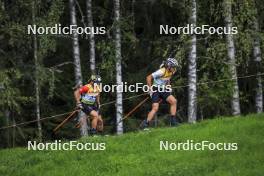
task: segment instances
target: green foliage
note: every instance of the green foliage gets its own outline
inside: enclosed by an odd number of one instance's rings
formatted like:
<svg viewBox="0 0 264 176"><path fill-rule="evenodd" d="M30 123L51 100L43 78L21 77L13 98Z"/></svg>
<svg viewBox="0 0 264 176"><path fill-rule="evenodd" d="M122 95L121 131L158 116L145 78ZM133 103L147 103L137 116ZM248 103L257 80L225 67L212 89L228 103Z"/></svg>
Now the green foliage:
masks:
<svg viewBox="0 0 264 176"><path fill-rule="evenodd" d="M44 26L42 27L50 26L54 26L54 24L59 24L59 21L61 16L63 12L64 6L63 0L55 0L57 1L52 1L52 3L49 8L50 9L43 9L43 12L39 14L37 14L37 18L36 22L37 26ZM38 36L39 40L39 45L40 45L38 53L39 57L42 58L48 56L49 52L55 52L56 50L56 40L55 36L49 35L40 35L42 36ZM42 6L42 4L40 4L40 9Z"/></svg>
<svg viewBox="0 0 264 176"><path fill-rule="evenodd" d="M2 110L7 109L20 113L21 111L21 104L24 104L29 102L31 98L23 96L20 91L17 87L17 84L19 84L19 80L21 79L21 74L19 71L12 69L9 70L1 70L0 73L0 101L0 108L1 106Z"/></svg>
<svg viewBox="0 0 264 176"><path fill-rule="evenodd" d="M210 41L210 47L206 48L205 52L205 56L198 56L198 61L199 67L198 74L200 83L198 87L198 93L199 91L198 100L201 109L207 109L208 113L206 113L206 116L210 116L211 113L217 113L222 112L222 114L226 114L230 113L226 111L226 106L228 106L232 89L231 81L224 81L230 78L228 61L226 57L226 48L225 43L222 39L217 41ZM210 83L214 81L217 82Z"/></svg>
<svg viewBox="0 0 264 176"><path fill-rule="evenodd" d="M110 41L99 41L96 46L99 54L99 57L102 58L102 61L99 67L99 70L100 68L102 74L105 75L104 79L102 80L109 80L108 84L112 80L113 82L114 78L115 74L114 75L115 65L115 56L114 47L114 43Z"/></svg>
<svg viewBox="0 0 264 176"><path fill-rule="evenodd" d="M66 62L72 62L72 42L69 36L37 35L38 45L38 67L34 65L32 34L27 36L27 25L32 24L32 0L17 0L15 1L0 1L5 2L4 9L0 11L0 73L1 80L0 85L6 89L0 89L0 106L2 111L9 107L15 114L17 121L26 121L35 119L34 110L34 102L35 71L37 71L41 89L41 117L70 111L75 105L72 89L74 82L74 64L68 64L57 68L56 65ZM190 35L159 35L159 24L167 24L171 26L184 26L189 23L191 1L165 0L154 0L132 1L122 0L120 24L122 37L122 63L123 81L128 83L145 82L146 76L158 69L163 60L170 56L178 59L180 65L172 81L172 86L175 87L173 94L178 98L179 115L186 121L188 96L187 92L188 72L188 60L190 44ZM218 81L230 79L229 67L225 35L206 35L197 35L197 61L198 95L198 118L212 118L218 115L225 115L230 114L230 105L232 86L231 81ZM233 26L238 26L238 34L234 35L235 41L238 76L255 74L256 66L252 61L253 37L257 35L261 40L261 49L263 54L264 42L263 23L264 13L264 3L260 0L232 0ZM94 0L92 6L94 26L105 26L108 34L95 36L96 52L96 65L105 85L115 83L115 56L113 30L113 1ZM68 1L60 0L36 0L36 25L41 26L53 26L58 23L68 27L70 19ZM197 4L197 26L205 24L216 27L220 26L225 27L223 1L199 0ZM239 79L239 84L242 113L254 112L255 79ZM81 64L84 80L90 76L89 64L89 47L87 38L79 36ZM112 133L115 125L115 106L112 104L102 107L102 114L108 127L105 133ZM137 122L145 118L152 104L148 102L133 115L135 122L131 123L125 123L125 129L136 129ZM49 130L61 121L61 118L43 122L43 132L47 140L52 138ZM86 2L79 0L80 8L76 8L78 25L83 26L81 19L81 13L86 14ZM124 112L128 112L138 103L139 99L124 100ZM102 104L115 100L115 93L103 93L101 98ZM24 126L22 130L34 138L34 125ZM63 138L72 137L72 128L66 128ZM256 32L252 26L255 19L260 23L260 31ZM124 93L125 98L137 93ZM161 111L162 116L166 116L167 110Z"/></svg>

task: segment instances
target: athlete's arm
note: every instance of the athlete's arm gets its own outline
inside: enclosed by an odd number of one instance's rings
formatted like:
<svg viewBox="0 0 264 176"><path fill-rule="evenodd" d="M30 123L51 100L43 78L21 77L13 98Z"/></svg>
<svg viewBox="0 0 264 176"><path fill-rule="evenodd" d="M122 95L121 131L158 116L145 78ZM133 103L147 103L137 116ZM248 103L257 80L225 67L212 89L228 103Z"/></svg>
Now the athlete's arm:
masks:
<svg viewBox="0 0 264 176"><path fill-rule="evenodd" d="M88 87L87 86L84 86L80 87L81 88L75 90L74 92L74 96L77 104L80 103L81 95L82 94L87 92L88 91Z"/></svg>
<svg viewBox="0 0 264 176"><path fill-rule="evenodd" d="M153 77L151 73L150 76L149 74L146 78L146 80L148 87L151 87L152 85L152 81Z"/></svg>
<svg viewBox="0 0 264 176"><path fill-rule="evenodd" d="M162 69L160 69L151 74L147 76L146 80L147 82L147 84L150 88L152 85L152 80L155 79L162 77L164 74L164 70Z"/></svg>
<svg viewBox="0 0 264 176"><path fill-rule="evenodd" d="M74 96L77 104L81 103L80 102L81 95L79 91L79 89L76 89L74 92Z"/></svg>

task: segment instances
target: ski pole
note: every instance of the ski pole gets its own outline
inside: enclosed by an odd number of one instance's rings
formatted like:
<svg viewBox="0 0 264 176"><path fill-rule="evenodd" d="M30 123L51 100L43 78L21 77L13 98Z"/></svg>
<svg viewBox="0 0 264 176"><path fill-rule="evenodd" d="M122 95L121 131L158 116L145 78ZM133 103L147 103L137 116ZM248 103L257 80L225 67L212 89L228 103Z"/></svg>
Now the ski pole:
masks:
<svg viewBox="0 0 264 176"><path fill-rule="evenodd" d="M148 97L147 97L143 100L136 106L128 113L118 122L118 124L129 117L133 112L134 112L143 104L150 98Z"/></svg>
<svg viewBox="0 0 264 176"><path fill-rule="evenodd" d="M56 133L64 124L68 122L68 120L72 118L76 113L77 112L79 111L77 110L73 110L75 111L71 111L73 112L65 118L57 127L53 129L53 132Z"/></svg>

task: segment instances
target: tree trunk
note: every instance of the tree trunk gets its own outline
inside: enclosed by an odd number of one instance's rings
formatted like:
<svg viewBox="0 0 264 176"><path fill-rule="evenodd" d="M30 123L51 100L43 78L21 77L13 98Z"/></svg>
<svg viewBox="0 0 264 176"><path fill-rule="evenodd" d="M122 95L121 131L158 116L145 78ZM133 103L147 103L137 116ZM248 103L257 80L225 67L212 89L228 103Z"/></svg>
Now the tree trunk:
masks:
<svg viewBox="0 0 264 176"><path fill-rule="evenodd" d="M75 81L76 85L78 85L82 84L82 76L81 69L80 56L80 52L78 40L78 35L75 31L74 33L73 31L72 38L73 55L74 63L75 77ZM70 21L71 25L77 25L76 14L76 10L75 5L76 5L74 0L69 0L70 16ZM80 123L81 125L80 131L82 137L88 135L88 132L87 119L81 119L86 117L82 114L84 113L79 113L79 120L83 123Z"/></svg>
<svg viewBox="0 0 264 176"><path fill-rule="evenodd" d="M73 54L75 70L75 80L76 84L82 84L81 64L80 61L80 53L78 39L78 35L75 31L74 33L73 31L72 38ZM76 15L75 2L74 0L69 0L70 12L71 19L70 21L71 25L77 25Z"/></svg>
<svg viewBox="0 0 264 176"><path fill-rule="evenodd" d="M89 36L89 41L90 53L89 51L90 59L90 69L92 74L95 74L96 73L95 68L96 68L95 59L95 44L94 35L92 32ZM92 0L86 0L87 12L88 27L93 27L93 23L92 8Z"/></svg>
<svg viewBox="0 0 264 176"><path fill-rule="evenodd" d="M3 1L0 2L1 4L1 8L4 12L5 10L5 2Z"/></svg>
<svg viewBox="0 0 264 176"><path fill-rule="evenodd" d="M114 18L115 28L114 32L115 40L115 48L116 66L116 83L118 87L121 85L122 85L122 67L121 63L122 59L121 54L121 41L120 22L120 1L118 0L114 0ZM123 132L123 123L121 119L122 119L123 110L122 93L121 91L117 90L116 97L116 116L117 130L117 134L122 134Z"/></svg>
<svg viewBox="0 0 264 176"><path fill-rule="evenodd" d="M79 117L79 121L81 122L80 125L81 125L80 128L80 135L83 136L88 136L88 127L86 115L83 111L80 111L78 115Z"/></svg>
<svg viewBox="0 0 264 176"><path fill-rule="evenodd" d="M13 125L12 132L13 130L12 139L12 147L14 148L16 144L16 124L15 120L14 115L12 115Z"/></svg>
<svg viewBox="0 0 264 176"><path fill-rule="evenodd" d="M261 54L260 43L260 39L258 35L259 29L259 25L257 19L255 19L255 23L254 26L256 34L254 37L253 50L254 60L256 64L256 68L257 76L258 74L256 81L257 79L257 85L255 99L255 104L257 113L259 113L263 112L263 95L262 82L262 78L260 74L261 74L260 68L261 62Z"/></svg>
<svg viewBox="0 0 264 176"><path fill-rule="evenodd" d="M131 8L132 14L131 13L132 18L132 24L134 34L135 32L135 6L136 0L132 0L132 10Z"/></svg>
<svg viewBox="0 0 264 176"><path fill-rule="evenodd" d="M196 36L194 33L191 37L191 46L189 55L188 60L189 64L188 65L188 107L188 122L193 123L195 123L197 118L197 86L196 88L197 82L196 63L197 54L196 51ZM192 8L191 23L194 25L192 26L196 26L197 13L196 4L196 0L192 0Z"/></svg>
<svg viewBox="0 0 264 176"><path fill-rule="evenodd" d="M200 118L202 122L204 119L203 109L204 108L200 107Z"/></svg>
<svg viewBox="0 0 264 176"><path fill-rule="evenodd" d="M228 47L227 51L229 60L231 77L233 81L232 80L233 85L232 102L231 100L232 114L235 115L240 115L240 109L239 90L237 76L236 66L235 51L234 41L233 34L227 34L226 38L227 42L227 47ZM232 26L232 4L231 0L224 0L224 7L225 19L226 27L231 30Z"/></svg>
<svg viewBox="0 0 264 176"><path fill-rule="evenodd" d="M36 33L34 36L33 34L33 45L34 53L35 71L35 96L36 100L35 109L37 121L38 131L38 137L39 141L42 141L42 128L40 120L40 99L39 76L39 69L38 52L37 35ZM36 24L35 15L35 0L32 3L32 16L33 24Z"/></svg>
<svg viewBox="0 0 264 176"><path fill-rule="evenodd" d="M8 126L9 126L9 125L10 121L9 123L10 119L10 110L8 109L6 110L5 110L6 124ZM9 128L7 128L6 131L6 137L7 143L7 147L10 147L10 132Z"/></svg>

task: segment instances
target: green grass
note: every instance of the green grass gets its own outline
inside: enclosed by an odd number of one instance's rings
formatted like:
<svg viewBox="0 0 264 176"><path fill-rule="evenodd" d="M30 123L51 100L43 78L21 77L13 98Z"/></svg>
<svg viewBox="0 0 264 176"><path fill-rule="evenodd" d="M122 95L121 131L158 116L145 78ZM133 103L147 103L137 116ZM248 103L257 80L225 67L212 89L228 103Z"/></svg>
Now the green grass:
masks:
<svg viewBox="0 0 264 176"><path fill-rule="evenodd" d="M208 176L226 176L242 175L255 176L262 176L264 172L264 114L258 115L251 115L239 118L221 118L205 121L192 125L187 124L176 128L151 129L148 133L144 131L126 134L121 136L115 136L92 138L82 138L79 142L106 142L106 151L79 151L75 150L71 151L29 151L25 148L7 149L0 151L0 175L6 176L11 175L39 176L56 175L74 175L78 176L85 175L129 175L133 176L146 175L183 175L190 176L195 175ZM189 139L198 142L205 140L213 142L225 142L238 143L238 151L211 151L207 150L201 151L160 151L159 146L160 140L174 142L184 142Z"/></svg>

